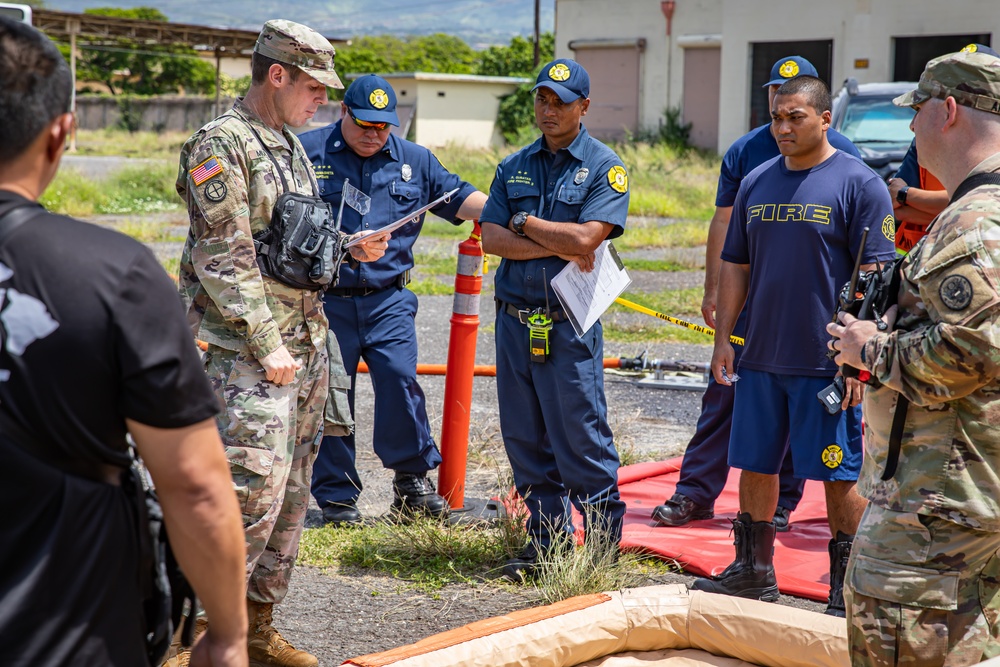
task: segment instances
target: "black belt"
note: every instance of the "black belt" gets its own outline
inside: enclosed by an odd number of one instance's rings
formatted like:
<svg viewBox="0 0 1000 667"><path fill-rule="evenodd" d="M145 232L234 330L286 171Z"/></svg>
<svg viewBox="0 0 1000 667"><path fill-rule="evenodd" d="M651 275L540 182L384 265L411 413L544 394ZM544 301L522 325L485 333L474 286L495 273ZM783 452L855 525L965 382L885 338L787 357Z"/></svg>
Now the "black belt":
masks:
<svg viewBox="0 0 1000 667"><path fill-rule="evenodd" d="M392 284L382 287L356 287L340 288L336 287L328 289L326 293L345 298L364 296L376 293L393 287L401 289L407 286L410 281L410 270L406 270L396 278Z"/></svg>
<svg viewBox="0 0 1000 667"><path fill-rule="evenodd" d="M518 319L523 324L528 324L528 317L535 313L535 308L519 308L515 305L503 302L497 299L497 304L508 314ZM549 316L554 323L568 321L564 311L559 309L549 311Z"/></svg>

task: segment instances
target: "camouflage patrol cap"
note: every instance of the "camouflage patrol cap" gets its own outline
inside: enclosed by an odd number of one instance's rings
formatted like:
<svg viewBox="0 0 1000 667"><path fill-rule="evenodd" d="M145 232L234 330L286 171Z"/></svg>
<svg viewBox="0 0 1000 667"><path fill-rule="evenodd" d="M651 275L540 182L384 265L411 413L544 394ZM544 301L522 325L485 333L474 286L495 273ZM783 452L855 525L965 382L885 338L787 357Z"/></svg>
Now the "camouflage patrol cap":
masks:
<svg viewBox="0 0 1000 667"><path fill-rule="evenodd" d="M294 65L319 82L329 87L340 89L344 87L334 68L335 49L326 38L307 26L286 20L279 19L268 21L264 24L253 51L287 65Z"/></svg>
<svg viewBox="0 0 1000 667"><path fill-rule="evenodd" d="M924 102L932 98L944 99L950 96L954 98L958 104L1000 115L1000 59L985 52L959 52L945 55L929 61L921 76L916 89L898 97L892 101L898 106L913 106Z"/></svg>

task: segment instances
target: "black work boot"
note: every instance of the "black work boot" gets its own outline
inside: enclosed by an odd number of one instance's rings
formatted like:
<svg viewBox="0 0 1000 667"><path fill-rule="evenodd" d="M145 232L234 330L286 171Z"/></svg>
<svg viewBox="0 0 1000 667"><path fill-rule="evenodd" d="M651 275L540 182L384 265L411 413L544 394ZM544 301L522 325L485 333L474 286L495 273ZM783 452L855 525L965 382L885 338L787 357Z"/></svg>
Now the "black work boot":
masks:
<svg viewBox="0 0 1000 667"><path fill-rule="evenodd" d="M736 560L719 575L710 579L700 579L694 582L691 589L771 602L778 601L779 595L773 565L773 548L776 531L773 522L752 522L749 513L740 513L733 522L735 538Z"/></svg>
<svg viewBox="0 0 1000 667"><path fill-rule="evenodd" d="M672 527L682 526L693 520L702 520L714 518L714 508L699 505L682 493L675 493L671 498L666 500L664 504L656 506L652 513L652 518L658 525Z"/></svg>
<svg viewBox="0 0 1000 667"><path fill-rule="evenodd" d="M789 523L791 510L782 506L778 506L776 509L772 520L775 525L776 532L787 532L790 528Z"/></svg>
<svg viewBox="0 0 1000 667"><path fill-rule="evenodd" d="M338 503L328 503L322 510L322 514L324 523L336 527L361 525L363 521L362 516L355 503L348 501Z"/></svg>
<svg viewBox="0 0 1000 667"><path fill-rule="evenodd" d="M831 616L846 617L845 601L843 592L848 561L853 543L854 536L838 531L836 538L829 541L828 548L830 559L830 593L828 601L828 606L824 613Z"/></svg>
<svg viewBox="0 0 1000 667"><path fill-rule="evenodd" d="M538 573L539 565L537 552L533 549L527 549L516 557L506 561L501 571L503 577L515 583L522 583L535 578Z"/></svg>
<svg viewBox="0 0 1000 667"><path fill-rule="evenodd" d="M449 506L446 500L436 493L433 486L424 473L408 473L396 471L393 483L394 500L391 507L398 512L409 514L423 514L433 517L439 517L443 518L448 515Z"/></svg>

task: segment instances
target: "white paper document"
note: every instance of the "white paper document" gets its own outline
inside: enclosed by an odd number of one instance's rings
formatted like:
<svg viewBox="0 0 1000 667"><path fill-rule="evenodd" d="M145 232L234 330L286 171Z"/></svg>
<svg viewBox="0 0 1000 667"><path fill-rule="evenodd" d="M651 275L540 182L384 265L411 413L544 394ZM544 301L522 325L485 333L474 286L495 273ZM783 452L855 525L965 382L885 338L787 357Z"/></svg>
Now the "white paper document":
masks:
<svg viewBox="0 0 1000 667"><path fill-rule="evenodd" d="M594 269L590 272L584 272L572 261L552 280L551 285L576 332L579 337L587 332L614 301L630 284L631 280L616 250L610 241L604 241L595 252Z"/></svg>
<svg viewBox="0 0 1000 667"><path fill-rule="evenodd" d="M392 232L409 223L418 220L420 216L441 203L450 201L450 198L458 192L460 188L456 188L444 195L415 211L381 228L358 232L353 239L344 245L346 249L357 245L370 236L377 235L387 232Z"/></svg>

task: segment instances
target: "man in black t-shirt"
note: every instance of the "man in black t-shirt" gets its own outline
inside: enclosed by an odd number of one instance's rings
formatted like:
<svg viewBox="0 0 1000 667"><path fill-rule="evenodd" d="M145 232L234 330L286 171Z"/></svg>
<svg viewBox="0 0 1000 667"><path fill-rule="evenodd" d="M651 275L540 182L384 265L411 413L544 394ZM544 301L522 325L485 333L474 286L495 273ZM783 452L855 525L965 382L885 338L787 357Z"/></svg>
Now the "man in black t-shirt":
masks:
<svg viewBox="0 0 1000 667"><path fill-rule="evenodd" d="M172 282L144 246L119 234L47 212L36 202L56 173L73 117L68 111L72 84L67 64L51 41L29 26L0 17L0 458L6 469L0 495L4 516L0 525L0 660L4 665L147 666L140 607L138 529L122 479L130 461L125 435L130 433L156 485L176 557L214 623L194 649L191 665L247 666L243 529L227 464L213 418L219 407L206 379Z"/></svg>

